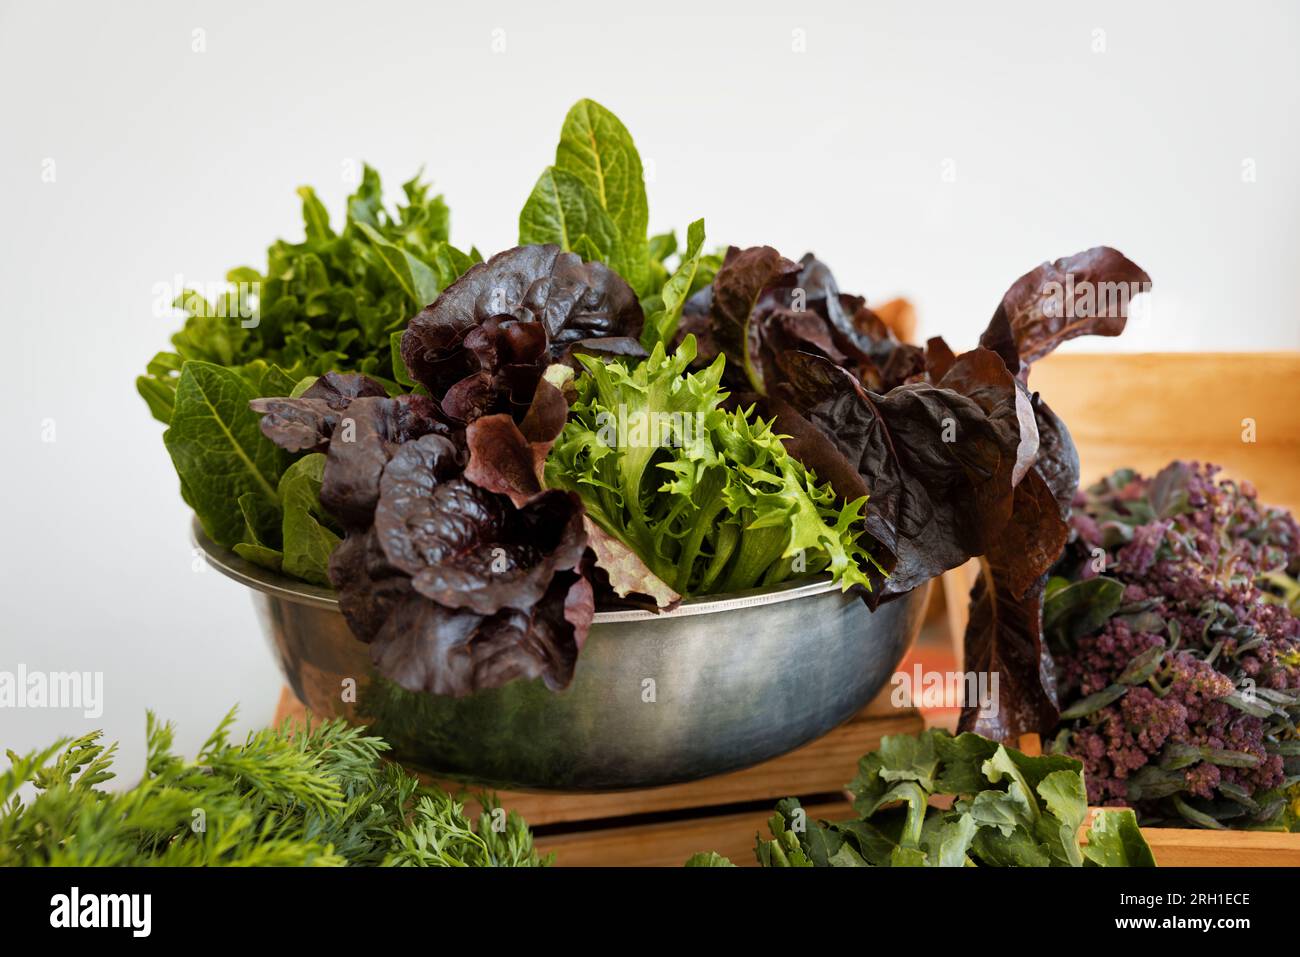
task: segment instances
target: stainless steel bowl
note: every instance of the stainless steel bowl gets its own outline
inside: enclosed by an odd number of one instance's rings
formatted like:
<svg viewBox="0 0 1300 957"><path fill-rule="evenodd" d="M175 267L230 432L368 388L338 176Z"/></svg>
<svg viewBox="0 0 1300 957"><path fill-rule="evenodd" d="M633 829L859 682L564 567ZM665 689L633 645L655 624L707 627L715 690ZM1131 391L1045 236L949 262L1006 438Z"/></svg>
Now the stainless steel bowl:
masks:
<svg viewBox="0 0 1300 957"><path fill-rule="evenodd" d="M266 634L292 691L318 716L342 715L368 725L393 745L395 759L429 773L509 789L599 791L652 787L698 779L760 763L817 738L852 716L883 688L918 632L928 595L927 585L874 611L826 580L685 602L666 614L635 610L597 613L570 688L551 693L540 681L519 682L459 699L405 691L372 671L367 646L352 636L331 592L256 567L209 540L195 522L194 538L213 568L250 587Z"/></svg>

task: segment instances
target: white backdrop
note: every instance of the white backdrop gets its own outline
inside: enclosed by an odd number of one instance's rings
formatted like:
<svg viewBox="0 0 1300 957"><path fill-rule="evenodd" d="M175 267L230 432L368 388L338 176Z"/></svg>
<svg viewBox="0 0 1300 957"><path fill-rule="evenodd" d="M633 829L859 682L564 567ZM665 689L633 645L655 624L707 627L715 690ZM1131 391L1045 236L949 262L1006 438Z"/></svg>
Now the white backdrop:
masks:
<svg viewBox="0 0 1300 957"><path fill-rule="evenodd" d="M228 706L241 701L244 726L267 721L280 685L242 589L211 572L195 572L174 472L132 380L172 330L152 314L153 286L180 273L195 283L219 280L230 265L258 264L273 237L302 235L295 186L313 183L337 216L350 164L365 158L394 190L422 164L452 206L454 242L489 252L513 244L518 211L552 151L567 106L586 95L605 103L627 122L648 165L652 230L679 229L703 214L711 242L768 243L795 257L811 248L834 267L843 288L879 298L903 292L919 305L923 336L943 332L954 346L971 346L1006 285L1036 263L1104 242L1119 247L1151 273L1157 291L1120 342L1072 343L1068 348L1253 350L1300 347L1294 287L1300 259L1299 15L1295 3L1086 3L747 2L734 4L395 3L0 3L0 250L5 396L0 563L0 669L104 671L105 713L0 710L0 744L22 750L98 726L124 741L124 772L139 772L144 708L181 721L180 744L191 752Z"/></svg>

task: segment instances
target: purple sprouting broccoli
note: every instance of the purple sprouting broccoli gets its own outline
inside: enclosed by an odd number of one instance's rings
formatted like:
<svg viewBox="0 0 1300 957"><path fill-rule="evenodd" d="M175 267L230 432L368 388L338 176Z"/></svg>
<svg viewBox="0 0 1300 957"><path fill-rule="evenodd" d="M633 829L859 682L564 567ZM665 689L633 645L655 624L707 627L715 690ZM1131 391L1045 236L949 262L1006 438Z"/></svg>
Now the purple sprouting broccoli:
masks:
<svg viewBox="0 0 1300 957"><path fill-rule="evenodd" d="M1076 497L1071 540L1049 583L1043 621L1055 657L1063 720L1053 747L1083 760L1090 803L1134 806L1148 823L1189 822L1201 826L1296 827L1300 796L1300 618L1296 617L1300 554L1300 527L1287 511L1261 505L1251 484L1218 479L1216 466L1175 462L1150 479L1122 469Z"/></svg>

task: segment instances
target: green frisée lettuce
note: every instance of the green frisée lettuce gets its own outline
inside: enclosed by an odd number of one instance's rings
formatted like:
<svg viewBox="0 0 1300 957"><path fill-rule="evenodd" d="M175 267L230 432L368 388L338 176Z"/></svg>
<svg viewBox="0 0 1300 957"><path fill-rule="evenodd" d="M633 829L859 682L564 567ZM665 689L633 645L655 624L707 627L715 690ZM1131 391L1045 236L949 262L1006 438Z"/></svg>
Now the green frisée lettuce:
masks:
<svg viewBox="0 0 1300 957"><path fill-rule="evenodd" d="M545 465L546 485L578 493L591 520L630 549L680 595L694 595L740 591L827 571L846 589L854 583L870 587L863 568L875 561L859 541L865 496L840 505L834 493L787 452L779 435L750 409L724 409L727 394L719 386L726 358L719 355L711 365L695 373L686 371L696 357L695 339L689 335L671 357L659 343L648 358L637 365L578 356L584 371L576 381L577 395L567 422Z"/></svg>

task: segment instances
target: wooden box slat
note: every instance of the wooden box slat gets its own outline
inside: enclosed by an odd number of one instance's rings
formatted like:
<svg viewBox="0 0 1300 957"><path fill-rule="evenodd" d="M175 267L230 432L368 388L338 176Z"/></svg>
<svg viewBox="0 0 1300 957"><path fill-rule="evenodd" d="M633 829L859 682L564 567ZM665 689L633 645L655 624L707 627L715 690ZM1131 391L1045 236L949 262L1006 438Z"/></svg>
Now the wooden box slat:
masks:
<svg viewBox="0 0 1300 957"><path fill-rule="evenodd" d="M643 824L538 838L537 844L542 853L555 852L557 866L681 866L696 852L717 851L738 866L757 866L754 850L756 833L769 838L767 823L775 808L761 810L663 823ZM805 805L810 819L842 820L852 816L852 807L847 801Z"/></svg>

